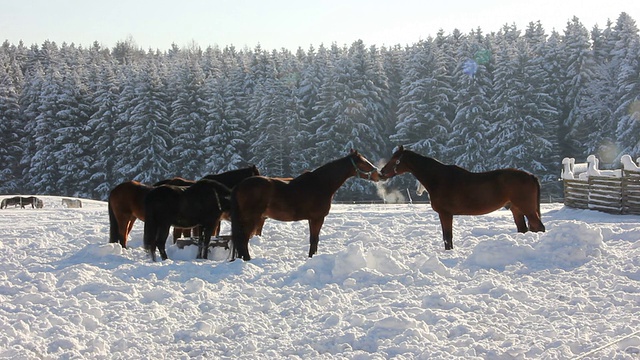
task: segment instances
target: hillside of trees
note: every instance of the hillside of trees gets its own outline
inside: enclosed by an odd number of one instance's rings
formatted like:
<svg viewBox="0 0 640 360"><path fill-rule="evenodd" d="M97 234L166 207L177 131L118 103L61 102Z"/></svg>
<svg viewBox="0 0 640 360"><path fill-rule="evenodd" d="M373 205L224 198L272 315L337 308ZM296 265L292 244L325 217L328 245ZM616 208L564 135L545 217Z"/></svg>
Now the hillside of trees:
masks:
<svg viewBox="0 0 640 360"><path fill-rule="evenodd" d="M532 172L540 178L545 199L562 199L562 183L558 181L562 157L573 157L582 163L590 153L616 168L620 155L640 156L640 38L635 20L623 12L615 22L589 30L575 17L563 30L547 33L541 23L530 23L525 30L510 24L486 35L480 28L467 33L442 31L430 38L406 46L376 47L358 41L342 46L334 44L292 51L210 46L203 50L195 44L185 49L174 45L168 50L144 50L128 39L108 49L97 42L88 47L50 41L37 45L3 43L0 50L0 193L45 194L106 199L110 190L120 182L135 179L149 184L175 175L192 179L253 164L266 176L294 176L346 155L353 147L379 166L400 143L422 154L475 171L514 167ZM376 187L365 180L351 179L338 191L337 200L377 200ZM392 180L391 187L415 190L415 180L408 174Z"/></svg>

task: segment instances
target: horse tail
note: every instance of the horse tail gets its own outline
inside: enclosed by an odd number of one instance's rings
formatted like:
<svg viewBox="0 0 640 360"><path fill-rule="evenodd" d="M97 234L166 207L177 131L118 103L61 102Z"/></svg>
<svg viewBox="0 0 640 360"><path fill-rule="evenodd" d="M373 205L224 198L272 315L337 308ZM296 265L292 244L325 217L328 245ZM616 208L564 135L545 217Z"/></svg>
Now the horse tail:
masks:
<svg viewBox="0 0 640 360"><path fill-rule="evenodd" d="M110 226L109 238L109 242L111 243L115 243L120 242L119 227L118 222L112 207L111 201L109 199L108 204L108 210Z"/></svg>
<svg viewBox="0 0 640 360"><path fill-rule="evenodd" d="M534 176L537 188L537 208L538 216L541 217L541 186L540 182L538 178Z"/></svg>
<svg viewBox="0 0 640 360"><path fill-rule="evenodd" d="M237 188L234 188L231 192L230 202L231 208L230 212L231 222L232 248L231 252L232 256L232 260L241 257L240 253L240 249L244 247L244 240L246 237L240 214L240 208L237 196Z"/></svg>

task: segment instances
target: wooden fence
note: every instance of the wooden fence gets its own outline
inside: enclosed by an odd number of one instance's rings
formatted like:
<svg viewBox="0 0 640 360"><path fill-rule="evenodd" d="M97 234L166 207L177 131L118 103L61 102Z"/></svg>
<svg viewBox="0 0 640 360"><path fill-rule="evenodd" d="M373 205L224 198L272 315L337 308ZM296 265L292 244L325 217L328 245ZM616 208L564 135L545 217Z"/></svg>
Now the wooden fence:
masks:
<svg viewBox="0 0 640 360"><path fill-rule="evenodd" d="M609 213L620 214L635 214L640 215L640 172L635 171L623 170L621 177L589 176L588 180L576 180L563 179L564 185L564 204L567 206L580 209L588 209L597 210Z"/></svg>

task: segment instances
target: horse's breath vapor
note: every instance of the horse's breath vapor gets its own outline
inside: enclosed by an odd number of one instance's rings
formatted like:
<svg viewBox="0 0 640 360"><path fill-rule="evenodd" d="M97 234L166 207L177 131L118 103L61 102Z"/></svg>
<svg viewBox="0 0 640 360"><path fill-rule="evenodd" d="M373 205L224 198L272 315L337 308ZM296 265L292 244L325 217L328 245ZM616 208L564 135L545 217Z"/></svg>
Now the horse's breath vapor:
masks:
<svg viewBox="0 0 640 360"><path fill-rule="evenodd" d="M406 202L405 198L400 190L387 188L383 184L387 182L374 182L377 191L377 195L386 203L402 203ZM375 166L380 169L385 165L386 161L385 159L380 159Z"/></svg>
<svg viewBox="0 0 640 360"><path fill-rule="evenodd" d="M380 182L375 183L377 189L377 193L380 198L386 203L403 203L407 201L401 191L396 189L388 189Z"/></svg>

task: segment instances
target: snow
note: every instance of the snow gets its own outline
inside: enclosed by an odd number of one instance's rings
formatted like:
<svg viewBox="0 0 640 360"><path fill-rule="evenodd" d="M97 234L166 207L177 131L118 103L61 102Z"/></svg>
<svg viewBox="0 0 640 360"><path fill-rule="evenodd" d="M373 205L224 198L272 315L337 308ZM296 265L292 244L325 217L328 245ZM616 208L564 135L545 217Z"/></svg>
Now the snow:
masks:
<svg viewBox="0 0 640 360"><path fill-rule="evenodd" d="M640 167L634 162L633 161L630 155L626 154L625 154L620 159L624 169L626 170L635 171L640 171ZM638 160L639 164L640 162L640 158Z"/></svg>
<svg viewBox="0 0 640 360"><path fill-rule="evenodd" d="M228 261L225 249L214 249L210 260L195 260L195 245L182 250L170 245L166 262L152 262L142 248L142 222L135 223L128 250L108 242L107 203L82 199L83 209L64 209L58 197L41 196L46 208L0 210L1 253L0 270L0 357L22 359L121 359L144 358L173 359L235 358L376 359L542 359L579 358L638 359L640 352L640 216L620 216L567 208L560 204L542 204L546 233L516 234L510 211L502 210L481 216L454 217L454 251L444 251L438 218L428 204L368 205L334 205L321 232L319 254L309 260L307 223L267 221L262 236L251 239L252 261Z"/></svg>

